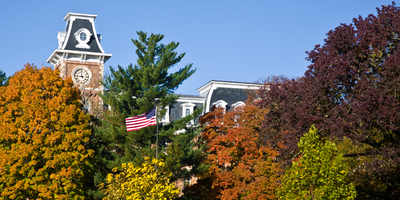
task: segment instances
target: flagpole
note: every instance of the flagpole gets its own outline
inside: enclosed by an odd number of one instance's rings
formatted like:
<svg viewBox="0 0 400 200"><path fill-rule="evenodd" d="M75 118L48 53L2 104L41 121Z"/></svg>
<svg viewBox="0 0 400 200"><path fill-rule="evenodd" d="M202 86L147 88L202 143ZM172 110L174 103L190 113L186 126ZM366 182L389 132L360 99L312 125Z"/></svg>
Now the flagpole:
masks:
<svg viewBox="0 0 400 200"><path fill-rule="evenodd" d="M156 133L156 159L158 159L158 134L159 130L158 119L158 103L160 99L159 98L155 98L156 106L156 122L157 126Z"/></svg>
<svg viewBox="0 0 400 200"><path fill-rule="evenodd" d="M156 123L157 127L156 132L156 159L158 159L158 134L159 130L157 129L159 129L158 120L158 103L160 99L159 98L155 98L156 108ZM155 172L157 172L157 165L155 165Z"/></svg>
<svg viewBox="0 0 400 200"><path fill-rule="evenodd" d="M156 139L156 159L158 159L158 131L159 133L158 127L159 129L158 120L158 105L156 105L156 122L157 126Z"/></svg>

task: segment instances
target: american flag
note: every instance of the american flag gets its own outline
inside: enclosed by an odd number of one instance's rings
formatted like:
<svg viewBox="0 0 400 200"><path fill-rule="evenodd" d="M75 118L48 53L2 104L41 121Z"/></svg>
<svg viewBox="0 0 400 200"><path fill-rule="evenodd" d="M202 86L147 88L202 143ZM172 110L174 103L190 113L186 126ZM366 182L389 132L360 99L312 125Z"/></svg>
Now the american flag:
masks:
<svg viewBox="0 0 400 200"><path fill-rule="evenodd" d="M147 112L140 115L135 116L127 118L126 119L126 125L127 131L133 131L150 126L156 125L156 107L154 107L154 108Z"/></svg>

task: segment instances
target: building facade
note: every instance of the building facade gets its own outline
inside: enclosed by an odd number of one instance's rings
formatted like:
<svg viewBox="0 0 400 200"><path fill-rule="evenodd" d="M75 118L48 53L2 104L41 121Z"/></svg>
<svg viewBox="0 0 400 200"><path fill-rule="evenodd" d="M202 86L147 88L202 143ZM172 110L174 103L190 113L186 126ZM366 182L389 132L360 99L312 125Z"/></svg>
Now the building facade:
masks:
<svg viewBox="0 0 400 200"><path fill-rule="evenodd" d="M104 72L104 63L113 55L111 54L105 53L100 43L101 35L97 34L94 21L97 15L74 13L69 13L63 18L66 23L66 27L64 31L60 31L57 36L58 42L58 48L53 51L53 52L47 60L47 62L52 64L55 69L59 69L61 78L71 77L74 83L80 90L82 94L82 100L85 106L85 109L90 110L102 103L98 93L104 90L100 82L103 80Z"/></svg>
<svg viewBox="0 0 400 200"><path fill-rule="evenodd" d="M204 108L203 113L209 112L214 105L218 107L223 107L225 110L230 111L234 109L235 107L244 105L249 96L255 94L258 89L263 85L261 84L240 82L224 81L212 80L197 89L200 95L180 95L179 99L172 105L168 107L167 115L162 120L163 123L168 123L186 116L192 113L197 108ZM192 123L197 123L198 118Z"/></svg>
<svg viewBox="0 0 400 200"><path fill-rule="evenodd" d="M69 13L63 18L66 23L66 27L64 31L60 31L57 36L58 42L58 48L54 50L47 60L47 62L52 64L54 68L59 70L61 78L71 77L75 86L79 88L82 94L83 104L89 113L94 109L96 105L103 109L103 104L98 94L103 91L103 87L100 82L104 77L104 64L113 54L105 53L100 43L101 39L101 35L97 33L94 21L97 15L74 13ZM225 110L230 111L236 107L244 105L249 96L256 92L262 85L261 84L238 82L212 80L197 89L199 95L181 95L173 104L168 106L166 114L161 120L162 123L169 123L191 114L198 108L203 108L203 114L210 111L213 106L223 107ZM195 176L190 179L181 180L177 182L177 186L182 189L187 185L193 184L197 179ZM198 118L190 122L194 124L198 123Z"/></svg>
<svg viewBox="0 0 400 200"><path fill-rule="evenodd" d="M100 43L101 39L101 35L97 33L94 21L97 15L74 13L69 13L63 18L66 23L66 27L64 31L60 31L57 36L58 42L58 48L54 50L47 60L47 62L52 64L54 68L60 70L60 76L63 78L71 77L75 85L81 90L83 102L86 110L92 110L97 104L102 108L102 103L98 93L103 91L103 87L99 82L103 80L104 72L104 64L112 55L104 51ZM229 111L235 107L243 105L251 92L256 90L262 86L260 84L226 81L220 81L212 80L197 89L200 95L180 95L179 99L172 105L168 106L166 115L160 120L164 123L169 123L193 113L196 108L204 108L203 113L210 111L211 107L214 105L224 108ZM198 123L197 119L191 123Z"/></svg>

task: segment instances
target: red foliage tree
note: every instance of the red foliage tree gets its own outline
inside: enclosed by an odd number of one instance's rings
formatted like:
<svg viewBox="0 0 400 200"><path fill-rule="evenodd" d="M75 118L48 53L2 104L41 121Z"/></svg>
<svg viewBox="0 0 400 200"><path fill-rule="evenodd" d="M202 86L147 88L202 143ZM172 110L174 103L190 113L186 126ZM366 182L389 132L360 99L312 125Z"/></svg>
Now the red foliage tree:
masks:
<svg viewBox="0 0 400 200"><path fill-rule="evenodd" d="M216 108L211 112L202 117L201 122L207 125L203 134L203 138L207 141L208 149L208 156L205 162L210 165L209 180L212 182L211 187L215 189L209 193L214 193L217 198L228 200L229 199L275 199L275 189L279 186L278 181L281 169L277 163L272 160L277 156L277 151L261 144L259 138L261 123L267 109L258 107L252 104L249 100L247 105L237 108L230 112L226 112L221 108Z"/></svg>
<svg viewBox="0 0 400 200"><path fill-rule="evenodd" d="M361 153L346 155L351 156L368 156L372 159L358 168L373 177L373 182L385 185L385 189L373 195L389 199L393 199L400 196L400 189L398 180L400 179L400 144L397 140L400 136L400 29L400 9L394 4L377 9L377 16L371 15L365 18L360 17L353 19L353 23L348 25L343 24L328 33L323 46L316 45L314 49L308 53L308 60L312 63L303 77L296 80L289 80L281 77L270 82L270 91L261 91L263 105L271 109L266 116L263 125L265 131L262 134L263 141L270 144L285 143L285 148L280 150L282 160L290 160L296 156L297 149L296 145L302 135L314 123L319 130L322 136L345 137L353 139L357 143L368 146L367 150ZM359 197L363 199L363 194L359 193ZM371 197L366 192L364 197Z"/></svg>

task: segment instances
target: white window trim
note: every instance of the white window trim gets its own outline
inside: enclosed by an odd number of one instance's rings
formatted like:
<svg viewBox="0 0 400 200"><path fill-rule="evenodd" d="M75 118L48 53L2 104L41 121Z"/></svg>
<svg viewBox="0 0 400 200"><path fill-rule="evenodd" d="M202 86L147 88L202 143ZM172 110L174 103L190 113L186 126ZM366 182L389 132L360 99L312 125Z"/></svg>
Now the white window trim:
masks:
<svg viewBox="0 0 400 200"><path fill-rule="evenodd" d="M164 116L160 118L161 123L166 124L170 123L169 120L169 116L170 118L169 113L169 106L167 106L165 107L167 111L166 112Z"/></svg>
<svg viewBox="0 0 400 200"><path fill-rule="evenodd" d="M224 113L226 110L226 106L229 104L223 100L219 100L211 104L214 106L215 104L217 108L220 107L224 108Z"/></svg>
<svg viewBox="0 0 400 200"><path fill-rule="evenodd" d="M79 48L90 49L90 47L87 43L89 42L92 35L86 28L80 28L79 30L74 33L74 35L76 39L78 42L78 44L74 47ZM80 35L81 33L85 33L86 34L86 38L85 40L81 40Z"/></svg>
<svg viewBox="0 0 400 200"><path fill-rule="evenodd" d="M192 114L195 106L196 105L190 102L182 104L181 103L182 111L182 117L186 117L186 109L189 108L190 112L190 114Z"/></svg>
<svg viewBox="0 0 400 200"><path fill-rule="evenodd" d="M194 107L197 106L193 103L189 102L187 103L181 104L182 111L182 115L180 116L184 117L188 116L186 114L186 109L189 109L190 110L190 114L192 114L194 110ZM192 120L189 122L193 125L194 124L194 120Z"/></svg>
<svg viewBox="0 0 400 200"><path fill-rule="evenodd" d="M245 104L243 101L239 101L233 104L232 105L233 108L240 107L240 106L244 106Z"/></svg>

